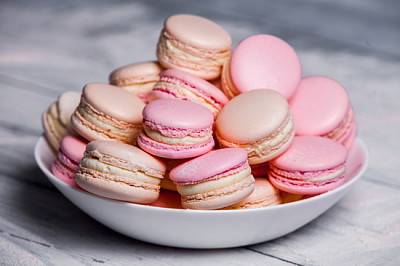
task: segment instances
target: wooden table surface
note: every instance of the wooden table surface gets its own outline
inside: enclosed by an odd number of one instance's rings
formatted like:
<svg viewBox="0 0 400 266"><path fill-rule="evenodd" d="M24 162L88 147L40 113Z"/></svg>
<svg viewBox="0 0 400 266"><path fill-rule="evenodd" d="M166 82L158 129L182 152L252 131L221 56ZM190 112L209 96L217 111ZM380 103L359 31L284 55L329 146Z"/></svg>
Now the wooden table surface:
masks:
<svg viewBox="0 0 400 266"><path fill-rule="evenodd" d="M9 1L0 1L0 265L13 265L271 265L400 265L400 104L400 2L396 0L280 1L251 0L247 1L185 1L181 0L165 1L147 0L135 1ZM299 230L278 239L248 247L214 250L189 250L153 245L123 236L98 223L75 206L52 186L36 165L33 155L34 146L42 132L40 115L61 92L70 90L81 91L84 84L91 82L107 82L108 74L117 67L131 63L155 59L155 47L164 19L176 13L188 13L204 16L218 23L230 32L234 45L246 37L257 34L273 34L289 42L300 56L304 75L325 75L337 80L347 89L355 111L358 124L358 136L366 143L370 156L369 168L353 189L340 201L325 213Z"/></svg>

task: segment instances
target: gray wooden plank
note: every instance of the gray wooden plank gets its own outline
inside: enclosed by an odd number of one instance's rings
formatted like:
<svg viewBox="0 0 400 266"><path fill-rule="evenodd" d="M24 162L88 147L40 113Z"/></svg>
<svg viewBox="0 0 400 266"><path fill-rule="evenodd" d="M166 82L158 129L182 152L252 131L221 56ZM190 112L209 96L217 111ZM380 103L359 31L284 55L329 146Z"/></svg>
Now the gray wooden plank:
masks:
<svg viewBox="0 0 400 266"><path fill-rule="evenodd" d="M362 178L353 189L335 206L308 225L288 235L274 241L250 247L268 254L283 256L291 261L304 265L398 265L400 261L400 232L399 227L400 211L398 207L400 200L400 195L397 188L393 188L386 186L376 185Z"/></svg>

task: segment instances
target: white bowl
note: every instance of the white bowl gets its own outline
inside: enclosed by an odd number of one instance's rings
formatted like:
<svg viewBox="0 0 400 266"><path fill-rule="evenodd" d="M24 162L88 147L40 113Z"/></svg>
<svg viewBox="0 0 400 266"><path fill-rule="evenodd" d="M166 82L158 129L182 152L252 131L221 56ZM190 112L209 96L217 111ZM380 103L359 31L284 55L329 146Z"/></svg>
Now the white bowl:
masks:
<svg viewBox="0 0 400 266"><path fill-rule="evenodd" d="M274 239L285 235L303 226L323 213L343 197L362 175L367 168L368 160L368 155L365 144L358 138L349 154L346 174L347 182L343 186L323 194L299 201L275 206L254 209L236 210L190 210L165 208L122 202L103 198L70 186L56 178L50 171L50 167L55 157L42 136L38 141L35 148L35 158L40 168L61 193L87 214L106 226L129 237L152 243L169 246L187 248L228 248L254 244Z"/></svg>

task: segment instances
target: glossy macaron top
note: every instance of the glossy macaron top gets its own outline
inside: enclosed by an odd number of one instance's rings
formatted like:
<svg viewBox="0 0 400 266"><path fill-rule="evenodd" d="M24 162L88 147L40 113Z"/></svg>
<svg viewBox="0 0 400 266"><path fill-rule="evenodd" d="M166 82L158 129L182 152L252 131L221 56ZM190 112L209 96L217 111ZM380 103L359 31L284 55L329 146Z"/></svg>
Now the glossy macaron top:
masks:
<svg viewBox="0 0 400 266"><path fill-rule="evenodd" d="M270 164L275 167L291 171L305 171L303 172L312 171L325 170L333 168L345 163L348 152L346 148L341 144L333 140L324 137L314 136L296 136L293 141L289 149L276 158L270 161Z"/></svg>
<svg viewBox="0 0 400 266"><path fill-rule="evenodd" d="M83 157L85 149L88 143L88 141L77 136L66 135L61 141L60 144L60 148L61 152L65 155L71 160L76 163L79 163Z"/></svg>
<svg viewBox="0 0 400 266"><path fill-rule="evenodd" d="M347 93L341 84L330 78L321 76L310 76L302 79L296 92L290 100L289 102L292 114L293 114L297 135L322 135L328 133L342 123L350 107L350 102Z"/></svg>
<svg viewBox="0 0 400 266"><path fill-rule="evenodd" d="M154 81L154 82L158 80L160 73L165 69L156 61L150 61L146 62L135 63L118 68L111 72L109 79L110 84L121 86L139 83L149 82Z"/></svg>
<svg viewBox="0 0 400 266"><path fill-rule="evenodd" d="M236 143L241 144L251 143L266 138L282 126L289 114L289 106L285 97L276 91L264 89L256 89L240 94L227 103L222 109L219 114L216 121L216 129L218 134L222 139Z"/></svg>
<svg viewBox="0 0 400 266"><path fill-rule="evenodd" d="M82 99L91 106L98 111L113 118L126 122L136 124L141 122L142 118L141 114L145 104L139 97L119 87L102 83L89 83L83 88L82 95Z"/></svg>
<svg viewBox="0 0 400 266"><path fill-rule="evenodd" d="M275 90L281 93L288 99L293 95L301 79L301 66L300 61L295 51L288 43L277 37L270 35L255 35L245 39L239 43L233 51L229 67L230 71L230 77L238 92L239 93L259 88L265 88Z"/></svg>
<svg viewBox="0 0 400 266"><path fill-rule="evenodd" d="M214 120L213 115L207 108L197 103L175 99L158 99L147 104L143 111L143 118L145 123L149 122L153 124L152 128L160 127L160 129L165 128L196 130L208 128L212 126Z"/></svg>
<svg viewBox="0 0 400 266"><path fill-rule="evenodd" d="M169 174L171 180L178 184L181 183L195 183L206 180L226 172L240 167L247 163L247 153L244 149L238 148L228 148L224 149L220 149L211 151L203 155L190 160L172 169Z"/></svg>
<svg viewBox="0 0 400 266"><path fill-rule="evenodd" d="M132 165L132 168L140 170L150 168L165 173L166 169L166 165L162 160L155 157L145 152L138 147L117 141L109 140L98 140L92 141L86 146L86 153L95 152L99 156L105 156L109 157L116 158L115 161L122 160Z"/></svg>
<svg viewBox="0 0 400 266"><path fill-rule="evenodd" d="M214 22L203 17L185 14L179 14L167 18L164 24L164 31L179 41L197 48L225 50L230 49L232 44L232 40L229 33L223 28Z"/></svg>
<svg viewBox="0 0 400 266"><path fill-rule="evenodd" d="M202 94L213 99L217 102L224 105L228 102L228 99L224 93L218 88L211 83L199 77L183 71L174 69L170 69L163 71L160 75L160 80L166 80L170 79L182 82L183 86L185 84L194 88L200 95Z"/></svg>

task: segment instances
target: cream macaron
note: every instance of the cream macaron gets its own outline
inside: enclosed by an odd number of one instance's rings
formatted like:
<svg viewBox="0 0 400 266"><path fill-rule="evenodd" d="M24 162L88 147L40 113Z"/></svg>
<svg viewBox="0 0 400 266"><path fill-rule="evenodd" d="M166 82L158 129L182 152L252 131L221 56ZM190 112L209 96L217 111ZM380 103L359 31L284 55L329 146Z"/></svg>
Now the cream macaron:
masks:
<svg viewBox="0 0 400 266"><path fill-rule="evenodd" d="M138 203L151 203L158 199L160 190L160 183L165 174L166 168L165 163L159 159L152 156L134 146L117 141L105 140L97 140L89 143L86 147L83 159L81 160L78 171L75 176L76 183L82 188L94 194L104 197L119 200Z"/></svg>
<svg viewBox="0 0 400 266"><path fill-rule="evenodd" d="M72 115L79 103L81 95L80 93L72 91L68 91L61 94L55 102L53 102L43 114L42 117L42 124L44 131L44 136L47 142L55 153L57 152L60 146L60 143L63 138L68 135L74 134L72 129L70 120Z"/></svg>
<svg viewBox="0 0 400 266"><path fill-rule="evenodd" d="M149 61L145 62L141 62L127 65L116 69L110 73L109 78L109 83L120 87L136 95L146 102L147 100L147 94L152 91L153 87L159 79L161 72L165 69L156 61Z"/></svg>
<svg viewBox="0 0 400 266"><path fill-rule="evenodd" d="M163 29L161 32L157 47L157 53L158 61L166 68L180 69L207 80L213 80L220 76L221 70L224 63L229 57L232 45L232 40L230 34L220 26L214 22L202 17L198 16L183 14L179 14L170 17L165 20Z"/></svg>
<svg viewBox="0 0 400 266"><path fill-rule="evenodd" d="M216 134L219 144L222 148L232 147L243 148L248 152L248 158L250 165L259 164L270 160L276 157L285 151L290 145L295 134L295 128L292 115L289 109L289 105L285 97L276 91L264 89L258 89L245 92L237 96L230 101L222 108L216 121Z"/></svg>
<svg viewBox="0 0 400 266"><path fill-rule="evenodd" d="M142 113L145 103L138 97L119 87L101 83L91 83L84 86L82 93L81 100L79 104L71 118L73 129L79 134L90 141L104 139L116 140L135 145L137 142L137 137L142 128Z"/></svg>

